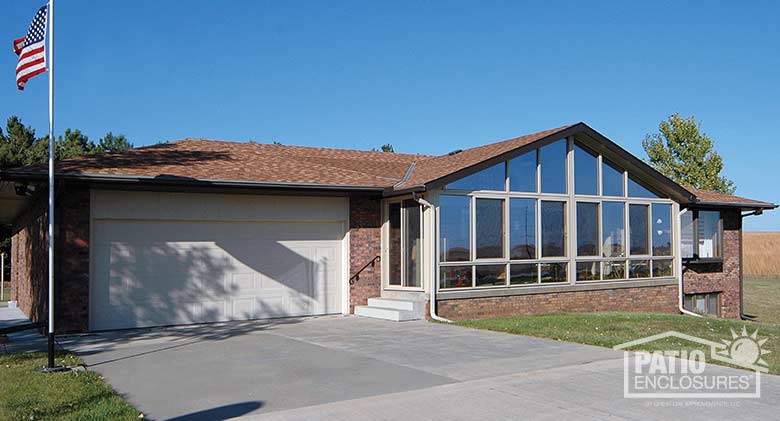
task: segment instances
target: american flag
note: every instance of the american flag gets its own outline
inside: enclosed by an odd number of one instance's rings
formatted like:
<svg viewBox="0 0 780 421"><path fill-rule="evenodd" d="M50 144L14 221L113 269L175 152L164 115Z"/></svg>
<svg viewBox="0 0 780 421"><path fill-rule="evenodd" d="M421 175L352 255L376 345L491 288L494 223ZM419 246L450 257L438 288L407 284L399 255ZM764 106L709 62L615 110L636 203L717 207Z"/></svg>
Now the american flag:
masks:
<svg viewBox="0 0 780 421"><path fill-rule="evenodd" d="M40 8L34 17L32 22L25 37L13 40L14 51L19 57L16 69L16 82L19 90L23 90L26 83L29 79L37 75L46 71L46 62L45 43L48 5Z"/></svg>

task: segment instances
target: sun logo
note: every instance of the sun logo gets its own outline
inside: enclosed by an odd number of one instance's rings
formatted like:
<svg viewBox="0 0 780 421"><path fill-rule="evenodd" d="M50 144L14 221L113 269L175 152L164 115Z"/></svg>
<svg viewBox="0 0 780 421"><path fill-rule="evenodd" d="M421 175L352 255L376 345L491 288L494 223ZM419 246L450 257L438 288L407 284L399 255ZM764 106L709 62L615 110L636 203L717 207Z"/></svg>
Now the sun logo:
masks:
<svg viewBox="0 0 780 421"><path fill-rule="evenodd" d="M761 357L771 352L771 351L760 348L767 342L768 338L758 339L758 329L749 335L744 325L739 335L731 328L732 340L722 339L722 342L725 344L726 348L716 353L728 358L734 363L743 367L766 368L769 364Z"/></svg>

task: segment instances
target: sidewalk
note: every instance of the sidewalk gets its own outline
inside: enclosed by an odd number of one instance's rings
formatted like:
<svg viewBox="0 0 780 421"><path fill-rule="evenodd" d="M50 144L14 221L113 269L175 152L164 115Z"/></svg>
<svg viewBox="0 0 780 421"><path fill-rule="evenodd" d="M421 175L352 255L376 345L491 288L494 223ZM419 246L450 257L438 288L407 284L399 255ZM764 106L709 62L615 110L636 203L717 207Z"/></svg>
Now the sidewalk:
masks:
<svg viewBox="0 0 780 421"><path fill-rule="evenodd" d="M46 338L34 329L21 332L13 333L8 335L9 341L4 348L1 344L0 347L0 353L12 353L40 351L45 352L47 343ZM17 308L0 307L0 328L4 328L27 323L31 321Z"/></svg>

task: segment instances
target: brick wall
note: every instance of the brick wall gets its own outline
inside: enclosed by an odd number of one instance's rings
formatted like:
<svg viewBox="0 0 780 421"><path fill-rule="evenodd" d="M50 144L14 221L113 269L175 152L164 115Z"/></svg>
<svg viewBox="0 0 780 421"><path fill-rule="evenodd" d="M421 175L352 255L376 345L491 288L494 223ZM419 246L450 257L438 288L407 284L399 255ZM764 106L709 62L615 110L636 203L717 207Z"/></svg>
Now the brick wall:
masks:
<svg viewBox="0 0 780 421"><path fill-rule="evenodd" d="M350 277L373 258L381 253L381 199L377 197L361 196L350 196ZM350 287L349 305L351 314L355 306L366 305L368 298L381 296L381 262L377 261L374 267L369 267L361 273L359 278Z"/></svg>
<svg viewBox="0 0 780 421"><path fill-rule="evenodd" d="M89 284L89 243L90 195L87 187L79 185L67 185L57 190L55 219L55 329L58 333L83 331L88 330ZM18 300L20 309L34 321L43 321L47 319L48 305L48 255L47 240L48 218L46 193L44 190L15 222L12 240L12 283L14 291L14 299Z"/></svg>
<svg viewBox="0 0 780 421"><path fill-rule="evenodd" d="M676 284L659 286L551 293L496 297L447 300L439 298L436 303L439 316L453 320L475 319L506 316L567 312L630 311L677 313L678 297Z"/></svg>
<svg viewBox="0 0 780 421"><path fill-rule="evenodd" d="M742 219L740 210L722 211L723 227L723 256L722 263L694 264L688 264L684 266L683 286L686 294L720 292L720 317L736 319L740 317L741 283L741 265Z"/></svg>

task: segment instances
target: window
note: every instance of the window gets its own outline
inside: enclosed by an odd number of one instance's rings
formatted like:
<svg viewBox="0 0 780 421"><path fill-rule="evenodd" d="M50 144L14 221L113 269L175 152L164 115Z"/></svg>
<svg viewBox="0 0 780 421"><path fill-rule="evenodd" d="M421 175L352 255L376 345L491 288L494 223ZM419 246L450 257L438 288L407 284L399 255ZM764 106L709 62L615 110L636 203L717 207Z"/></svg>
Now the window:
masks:
<svg viewBox="0 0 780 421"><path fill-rule="evenodd" d="M606 160L603 160L602 167L602 195L607 196L624 196L624 184L623 171L617 170L615 165Z"/></svg>
<svg viewBox="0 0 780 421"><path fill-rule="evenodd" d="M541 245L542 257L566 257L566 237L565 208L566 202L550 201L541 201L541 235L542 241Z"/></svg>
<svg viewBox="0 0 780 421"><path fill-rule="evenodd" d="M699 211L697 223L698 227L698 258L717 258L721 257L720 246L720 213L716 211Z"/></svg>
<svg viewBox="0 0 780 421"><path fill-rule="evenodd" d="M667 204L660 204L656 203L652 205L652 234L653 256L671 256L672 252L671 241L671 205Z"/></svg>
<svg viewBox="0 0 780 421"><path fill-rule="evenodd" d="M629 225L630 255L649 255L649 240L648 229L649 205L629 204Z"/></svg>
<svg viewBox="0 0 780 421"><path fill-rule="evenodd" d="M484 190L505 191L505 164L501 163L465 177L447 185L445 189L452 190L466 190L470 191L479 190Z"/></svg>
<svg viewBox="0 0 780 421"><path fill-rule="evenodd" d="M536 199L512 198L510 201L510 259L536 259Z"/></svg>
<svg viewBox="0 0 780 421"><path fill-rule="evenodd" d="M705 294L686 294L684 298L684 307L688 310L700 314L717 316L719 313L719 297L720 293L709 293Z"/></svg>
<svg viewBox="0 0 780 421"><path fill-rule="evenodd" d="M504 258L504 199L476 199L475 229L476 241L476 259L493 258Z"/></svg>
<svg viewBox="0 0 780 421"><path fill-rule="evenodd" d="M612 258L625 256L625 221L624 210L625 206L624 202L608 202L604 201L602 205L602 247L603 257Z"/></svg>
<svg viewBox="0 0 780 421"><path fill-rule="evenodd" d="M574 172L575 194L590 195L598 195L598 158L575 143L574 150Z"/></svg>
<svg viewBox="0 0 780 421"><path fill-rule="evenodd" d="M628 183L628 197L654 198L658 198L658 195L657 195L629 176Z"/></svg>
<svg viewBox="0 0 780 421"><path fill-rule="evenodd" d="M477 287L482 286L501 286L505 285L507 280L506 265L477 265L475 268L476 275L475 282Z"/></svg>
<svg viewBox="0 0 780 421"><path fill-rule="evenodd" d="M466 261L470 260L470 207L471 198L466 196L443 195L440 199L440 237L441 261Z"/></svg>
<svg viewBox="0 0 780 421"><path fill-rule="evenodd" d="M472 278L472 266L457 266L455 267L448 266L440 268L440 288L469 288L473 287Z"/></svg>
<svg viewBox="0 0 780 421"><path fill-rule="evenodd" d="M600 280L600 262L596 261L586 261L584 262L577 262L576 267L576 281L596 281Z"/></svg>
<svg viewBox="0 0 780 421"><path fill-rule="evenodd" d="M534 284L538 283L538 271L537 264L512 264L510 267L510 275L511 273L510 284L513 285Z"/></svg>
<svg viewBox="0 0 780 421"><path fill-rule="evenodd" d="M509 168L509 183L510 191L519 192L537 192L537 178L536 174L537 166L537 154L535 150L517 157L508 162Z"/></svg>
<svg viewBox="0 0 780 421"><path fill-rule="evenodd" d="M542 147L539 150L540 157L541 185L541 192L546 193L557 193L566 194L567 176L566 166L567 144L566 139L562 139Z"/></svg>
<svg viewBox="0 0 780 421"><path fill-rule="evenodd" d="M599 226L598 203L592 203L578 202L576 207L577 219L577 256L599 256Z"/></svg>
<svg viewBox="0 0 780 421"><path fill-rule="evenodd" d="M674 205L671 199L659 196L638 178L597 152L587 140L578 138L557 140L449 184L439 196L439 208L436 213L439 233L439 286L443 289L474 288L521 288L525 286L667 278L674 276L677 252L673 242L677 236L673 231ZM704 215L700 226L690 214L688 241L691 254L720 255L720 220ZM414 263L415 244L405 237L401 240L405 259ZM404 266L405 276L411 276L421 268ZM415 231L402 218L400 222L410 232Z"/></svg>
<svg viewBox="0 0 780 421"><path fill-rule="evenodd" d="M722 256L722 246L721 242L722 232L722 225L720 212L716 211L692 210L687 210L681 218L682 257L689 259L720 259Z"/></svg>
<svg viewBox="0 0 780 421"><path fill-rule="evenodd" d="M415 200L405 200L401 202L393 202L388 205L388 223L389 227L388 250L388 284L392 286L419 287L422 285L421 280L422 267L421 232L421 217L420 206Z"/></svg>

